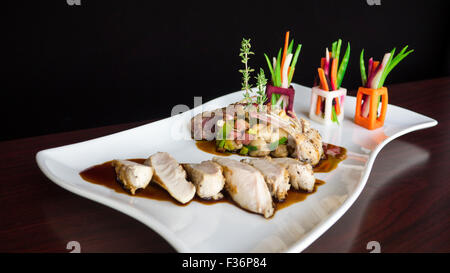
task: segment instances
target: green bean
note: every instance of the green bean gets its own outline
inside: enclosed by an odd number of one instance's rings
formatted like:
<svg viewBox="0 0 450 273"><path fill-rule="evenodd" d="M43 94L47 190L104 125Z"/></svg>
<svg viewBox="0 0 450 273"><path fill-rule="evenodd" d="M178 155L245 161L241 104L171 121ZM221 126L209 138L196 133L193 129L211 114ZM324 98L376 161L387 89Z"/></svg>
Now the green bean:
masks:
<svg viewBox="0 0 450 273"><path fill-rule="evenodd" d="M332 43L332 58L335 58L336 54L337 41L336 43L336 41Z"/></svg>
<svg viewBox="0 0 450 273"><path fill-rule="evenodd" d="M275 85L276 86L278 87L281 86L281 73L280 75L281 67L280 69L281 63L281 52L282 50L281 47L278 53L276 62L275 77L276 82Z"/></svg>
<svg viewBox="0 0 450 273"><path fill-rule="evenodd" d="M362 86L365 86L367 81L367 77L365 69L364 58L364 49L362 49L360 57L360 68L361 74Z"/></svg>
<svg viewBox="0 0 450 273"><path fill-rule="evenodd" d="M340 39L339 38L337 45L336 52L336 56L335 58L339 60L341 47L342 40Z"/></svg>
<svg viewBox="0 0 450 273"><path fill-rule="evenodd" d="M383 71L380 79L379 84L377 88L381 88L384 83L384 80L387 76L387 69L390 65L392 61L395 54L396 49L394 46L393 50L391 50L389 59Z"/></svg>
<svg viewBox="0 0 450 273"><path fill-rule="evenodd" d="M350 54L350 43L348 42L347 48L345 54L341 63L338 70L337 79L338 88L340 88L342 82L346 71L349 60Z"/></svg>
<svg viewBox="0 0 450 273"><path fill-rule="evenodd" d="M274 73L273 68L268 56L266 56L268 55L264 53L265 58L267 62L268 66L269 69L272 77L272 84L275 84Z"/></svg>
<svg viewBox="0 0 450 273"><path fill-rule="evenodd" d="M289 72L288 81L289 85L290 84L293 76L294 71L298 58L299 54L301 50L302 44L298 44L297 48L295 53L291 64L291 68Z"/></svg>
<svg viewBox="0 0 450 273"><path fill-rule="evenodd" d="M292 41L291 41L287 51L287 54L290 54L292 51L294 43L294 42L293 38Z"/></svg>
<svg viewBox="0 0 450 273"><path fill-rule="evenodd" d="M386 66L385 73L385 74L383 73L384 78L381 78L379 84L380 87L382 87L387 76L397 64L407 56L415 50L410 50L405 53L403 53L405 50L407 46L391 61L391 62L387 68Z"/></svg>

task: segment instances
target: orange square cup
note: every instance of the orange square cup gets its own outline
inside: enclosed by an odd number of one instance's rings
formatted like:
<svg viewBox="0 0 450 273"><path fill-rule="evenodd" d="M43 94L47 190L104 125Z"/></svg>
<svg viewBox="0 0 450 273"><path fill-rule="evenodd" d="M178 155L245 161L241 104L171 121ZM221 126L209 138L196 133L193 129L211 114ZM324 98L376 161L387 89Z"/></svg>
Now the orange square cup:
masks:
<svg viewBox="0 0 450 273"><path fill-rule="evenodd" d="M354 122L359 125L370 130L374 130L383 126L386 115L387 108L388 102L388 95L386 87L375 89L360 87L357 94L356 108ZM362 110L362 100L363 94L370 96L369 103L369 113L368 117L364 117L361 112ZM380 95L382 99L382 104L379 118L377 117L378 107L378 99Z"/></svg>

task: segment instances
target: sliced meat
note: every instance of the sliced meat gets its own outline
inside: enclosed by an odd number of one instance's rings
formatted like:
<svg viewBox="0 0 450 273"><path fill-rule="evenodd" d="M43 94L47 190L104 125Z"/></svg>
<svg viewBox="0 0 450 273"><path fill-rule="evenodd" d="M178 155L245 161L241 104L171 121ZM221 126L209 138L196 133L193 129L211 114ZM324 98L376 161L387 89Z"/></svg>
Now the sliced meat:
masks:
<svg viewBox="0 0 450 273"><path fill-rule="evenodd" d="M264 178L271 194L274 197L280 201L284 200L290 187L289 180L289 176L288 172L285 167L283 167L274 162L269 158L257 158L253 159L245 159L241 160L241 161L254 167L259 171L260 171Z"/></svg>
<svg viewBox="0 0 450 273"><path fill-rule="evenodd" d="M182 165L187 173L189 180L193 182L196 188L196 192L198 196L204 199L211 199L218 200L224 197L221 192L224 186L225 180L222 173L222 167L219 165L209 160L208 161L204 161L199 164L182 164Z"/></svg>
<svg viewBox="0 0 450 273"><path fill-rule="evenodd" d="M123 160L113 160L112 165L115 169L118 181L123 184L124 188L128 189L128 190L134 195L138 189L144 188L148 185L152 178L153 174L153 170L151 167L131 161Z"/></svg>
<svg viewBox="0 0 450 273"><path fill-rule="evenodd" d="M251 166L235 160L224 158L214 157L212 160L222 166L225 179L225 188L235 202L243 208L256 213L264 215L265 218L272 216L274 212L273 202L268 188L263 176L258 170Z"/></svg>
<svg viewBox="0 0 450 273"><path fill-rule="evenodd" d="M288 141L288 147L291 151L291 156L297 158L302 161L315 165L318 164L323 155L323 150L321 137L318 131L315 129L310 128L309 130L303 133L296 134L295 136L289 136Z"/></svg>
<svg viewBox="0 0 450 273"><path fill-rule="evenodd" d="M163 152L158 152L147 159L144 164L152 167L154 171L153 180L163 188L168 191L170 195L178 201L184 204L188 202L194 197L195 193L195 186L191 183L186 180L186 173L184 169L178 163L174 158L167 153Z"/></svg>
<svg viewBox="0 0 450 273"><path fill-rule="evenodd" d="M315 179L313 169L311 165L292 158L273 158L272 161L282 167L286 168L289 174L289 181L293 188L297 190L301 189L310 192L314 189Z"/></svg>

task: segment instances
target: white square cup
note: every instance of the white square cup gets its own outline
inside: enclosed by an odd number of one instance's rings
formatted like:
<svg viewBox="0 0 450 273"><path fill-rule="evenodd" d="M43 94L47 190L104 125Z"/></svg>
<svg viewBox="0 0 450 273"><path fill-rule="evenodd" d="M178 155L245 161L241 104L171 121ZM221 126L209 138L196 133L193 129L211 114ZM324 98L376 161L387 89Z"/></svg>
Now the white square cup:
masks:
<svg viewBox="0 0 450 273"><path fill-rule="evenodd" d="M321 89L317 86L312 88L310 110L309 114L309 118L321 124L328 125L334 123L331 118L332 114L332 103L333 99L339 97L340 107L340 114L336 116L340 125L344 117L344 106L345 98L347 91L344 87L334 91L325 91ZM325 99L325 114L323 118L321 114L316 116L316 104L318 99L318 95Z"/></svg>

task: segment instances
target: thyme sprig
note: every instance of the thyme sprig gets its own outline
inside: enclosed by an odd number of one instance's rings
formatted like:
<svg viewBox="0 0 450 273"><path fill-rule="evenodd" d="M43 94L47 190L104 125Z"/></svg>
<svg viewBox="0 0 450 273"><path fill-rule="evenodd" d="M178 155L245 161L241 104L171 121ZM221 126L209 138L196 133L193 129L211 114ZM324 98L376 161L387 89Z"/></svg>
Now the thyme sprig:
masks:
<svg viewBox="0 0 450 273"><path fill-rule="evenodd" d="M241 61L244 65L244 69L240 69L239 72L242 73L242 89L245 90L244 98L248 105L253 104L253 98L251 95L252 91L251 88L252 86L250 82L251 77L250 73L255 71L251 68L248 63L250 56L254 54L251 49L250 39L243 38L241 44L240 52L239 56L241 57ZM264 72L262 68L260 68L260 71L256 78L257 82L257 87L258 89L255 94L256 98L256 102L260 108L260 110L267 98L266 94L264 89L267 83L267 80L265 76Z"/></svg>
<svg viewBox="0 0 450 273"><path fill-rule="evenodd" d="M265 102L267 99L267 97L264 89L267 83L267 80L265 76L264 71L261 67L260 70L260 71L256 78L257 82L258 91L256 92L257 94L257 99L256 103L261 107Z"/></svg>
<svg viewBox="0 0 450 273"><path fill-rule="evenodd" d="M246 91L245 92L244 97L248 103L251 103L250 92L251 84L249 83L250 77L250 73L254 71L248 64L248 60L250 59L249 55L251 55L255 53L249 50L251 49L250 39L247 39L243 38L241 43L241 47L239 56L240 56L242 60L240 61L244 64L245 68L246 69L240 69L239 72L242 73L242 89Z"/></svg>

